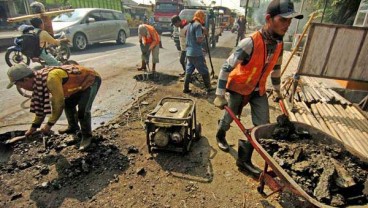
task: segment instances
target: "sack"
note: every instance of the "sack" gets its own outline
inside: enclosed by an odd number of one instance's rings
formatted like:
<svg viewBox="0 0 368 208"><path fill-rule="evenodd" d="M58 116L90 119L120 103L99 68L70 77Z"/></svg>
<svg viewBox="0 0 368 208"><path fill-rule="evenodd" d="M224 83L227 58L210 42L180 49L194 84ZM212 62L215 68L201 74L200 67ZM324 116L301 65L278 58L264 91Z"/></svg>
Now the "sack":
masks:
<svg viewBox="0 0 368 208"><path fill-rule="evenodd" d="M42 49L40 46L40 40L39 35L42 30L40 30L36 33L27 33L23 34L20 38L22 39L22 48L21 52L25 55L30 58L36 58L40 56Z"/></svg>

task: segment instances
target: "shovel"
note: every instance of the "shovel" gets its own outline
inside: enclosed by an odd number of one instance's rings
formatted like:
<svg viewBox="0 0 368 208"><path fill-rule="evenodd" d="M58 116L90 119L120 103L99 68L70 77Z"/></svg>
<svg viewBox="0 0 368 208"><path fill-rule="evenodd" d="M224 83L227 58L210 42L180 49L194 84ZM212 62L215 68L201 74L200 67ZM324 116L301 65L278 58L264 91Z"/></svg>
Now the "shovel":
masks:
<svg viewBox="0 0 368 208"><path fill-rule="evenodd" d="M211 66L211 74L210 74L212 77L212 79L215 79L215 74L212 61L210 49L207 34L205 37L206 43L206 47L208 52L210 64Z"/></svg>
<svg viewBox="0 0 368 208"><path fill-rule="evenodd" d="M12 138L5 141L4 144L9 145L25 139L29 137L33 137L41 134L41 131L37 130L39 131L36 131L29 136L28 137L24 135L20 136L17 136Z"/></svg>

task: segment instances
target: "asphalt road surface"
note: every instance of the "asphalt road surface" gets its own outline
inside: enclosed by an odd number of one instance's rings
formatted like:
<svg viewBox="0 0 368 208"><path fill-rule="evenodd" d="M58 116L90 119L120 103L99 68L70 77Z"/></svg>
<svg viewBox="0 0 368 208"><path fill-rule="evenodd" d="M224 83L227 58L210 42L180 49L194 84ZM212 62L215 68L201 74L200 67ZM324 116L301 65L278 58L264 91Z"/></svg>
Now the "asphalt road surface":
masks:
<svg viewBox="0 0 368 208"><path fill-rule="evenodd" d="M137 72L136 67L140 62L140 50L137 36L128 38L126 44L122 45L116 45L115 42L108 42L92 45L85 51L72 51L71 59L76 61L80 64L88 67L92 67L102 76L102 84L93 106L92 110L93 118L93 128L107 122L122 112L132 104L135 98L149 90L151 86L149 82L145 82L137 81L134 77L142 72ZM8 67L5 62L5 51L0 54L0 118L0 134L12 130L25 130L29 128L33 118L33 114L29 112L29 107L30 102L20 95L14 87L10 89L6 89L8 82L7 71ZM164 74L177 76L182 70L181 66L178 59L179 54L172 39L168 36L162 36L162 41L164 49L160 49L160 62L157 66L157 71ZM213 58L213 62L223 62L229 51L225 51L221 50L224 46L233 45L235 35L229 32L224 32L220 39L216 49L212 52ZM65 127L67 123L63 114L53 129L55 130ZM215 69L217 75L218 69Z"/></svg>

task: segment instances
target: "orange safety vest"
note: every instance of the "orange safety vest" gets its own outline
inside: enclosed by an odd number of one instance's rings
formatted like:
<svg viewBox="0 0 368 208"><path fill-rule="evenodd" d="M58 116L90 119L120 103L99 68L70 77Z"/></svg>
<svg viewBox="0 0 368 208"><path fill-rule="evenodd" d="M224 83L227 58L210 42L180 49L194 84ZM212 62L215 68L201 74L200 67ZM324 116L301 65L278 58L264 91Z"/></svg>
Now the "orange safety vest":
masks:
<svg viewBox="0 0 368 208"><path fill-rule="evenodd" d="M54 67L49 70L58 69L62 69L68 67L77 67L80 71L81 72L77 74L71 73L67 73L68 75L67 81L62 85L63 90L64 94L64 97L67 98L76 93L80 91L84 91L94 83L96 77L99 77L99 74L95 71L91 69L78 65L72 65L74 66L68 65L63 65L65 66L60 66Z"/></svg>
<svg viewBox="0 0 368 208"><path fill-rule="evenodd" d="M141 37L143 38L143 42L144 42L146 46L146 44L150 44L153 42L153 38L154 36L157 41L155 45L159 45L159 41L160 41L159 35L153 26L145 24L143 25L147 28L149 35Z"/></svg>
<svg viewBox="0 0 368 208"><path fill-rule="evenodd" d="M278 43L275 51L273 55L270 59L268 65L265 64L267 56L266 46L263 40L261 33L258 31L251 35L253 42L253 52L250 61L245 65L238 64L230 73L226 87L228 90L236 92L242 95L248 95L252 93L259 82L259 93L262 97L266 91L265 87L268 76L273 69L278 59L282 49L282 43Z"/></svg>

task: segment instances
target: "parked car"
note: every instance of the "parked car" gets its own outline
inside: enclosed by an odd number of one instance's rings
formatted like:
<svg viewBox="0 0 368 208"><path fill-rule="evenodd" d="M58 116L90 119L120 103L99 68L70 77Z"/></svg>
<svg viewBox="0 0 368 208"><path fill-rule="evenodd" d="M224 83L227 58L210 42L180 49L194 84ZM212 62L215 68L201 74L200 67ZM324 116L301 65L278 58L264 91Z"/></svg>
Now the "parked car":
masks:
<svg viewBox="0 0 368 208"><path fill-rule="evenodd" d="M85 50L87 47L87 45L100 42L114 40L119 44L123 44L126 42L126 38L130 36L130 31L126 19L121 11L112 10L108 9L92 8L79 8L81 9L76 9L72 12L66 13L61 14L53 19L52 23L55 35L56 34L63 32L65 32L67 38L70 40L73 47L78 50Z"/></svg>

